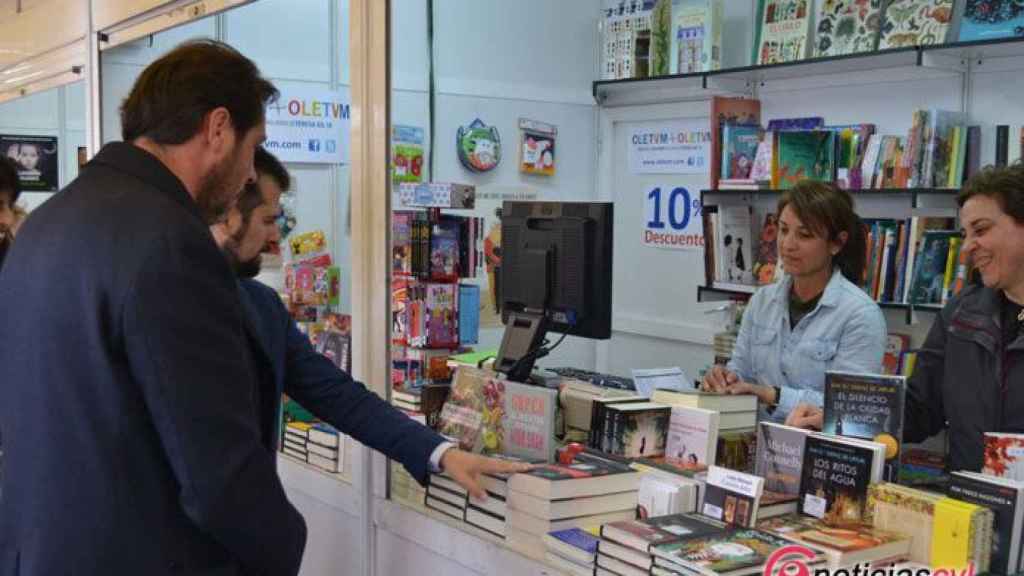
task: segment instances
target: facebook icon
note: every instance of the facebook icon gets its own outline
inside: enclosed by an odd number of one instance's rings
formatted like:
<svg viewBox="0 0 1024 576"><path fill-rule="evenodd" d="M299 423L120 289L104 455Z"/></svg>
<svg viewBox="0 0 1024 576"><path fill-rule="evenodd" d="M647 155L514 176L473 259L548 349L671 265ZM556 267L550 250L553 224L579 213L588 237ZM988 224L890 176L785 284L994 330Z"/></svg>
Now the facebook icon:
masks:
<svg viewBox="0 0 1024 576"><path fill-rule="evenodd" d="M310 139L308 142L308 147L310 152L319 152L321 145L320 140L316 139Z"/></svg>
<svg viewBox="0 0 1024 576"><path fill-rule="evenodd" d="M326 140L326 152L331 154L335 153L336 149L336 144L335 140L331 139L327 139L329 140Z"/></svg>

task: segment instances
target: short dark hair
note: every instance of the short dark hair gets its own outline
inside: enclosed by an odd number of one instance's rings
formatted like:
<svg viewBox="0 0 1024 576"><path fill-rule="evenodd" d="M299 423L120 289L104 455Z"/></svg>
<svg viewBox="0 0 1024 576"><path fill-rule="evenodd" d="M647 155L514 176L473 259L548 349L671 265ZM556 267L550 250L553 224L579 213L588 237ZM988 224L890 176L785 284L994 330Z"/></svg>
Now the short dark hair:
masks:
<svg viewBox="0 0 1024 576"><path fill-rule="evenodd" d="M264 200L262 192L257 182L247 182L238 198L236 206L242 217L243 225L248 225L251 215L256 208L263 204Z"/></svg>
<svg viewBox="0 0 1024 576"><path fill-rule="evenodd" d="M958 205L962 208L967 201L976 196L986 196L992 198L999 204L1002 211L1011 216L1017 224L1024 225L1024 164L1019 160L1009 166L999 167L989 165L975 174L964 183L957 199Z"/></svg>
<svg viewBox="0 0 1024 576"><path fill-rule="evenodd" d="M121 107L122 136L127 143L144 136L159 144L172 145L185 143L197 133L206 115L215 108L224 107L230 112L232 125L240 138L265 118L265 106L278 98L279 93L273 84L262 76L254 63L229 45L208 39L184 42L152 63L142 72Z"/></svg>
<svg viewBox="0 0 1024 576"><path fill-rule="evenodd" d="M254 161L254 167L257 174L270 176L278 185L282 191L287 191L290 187L291 178L287 170L277 157L266 150L263 146L259 146L256 150Z"/></svg>
<svg viewBox="0 0 1024 576"><path fill-rule="evenodd" d="M0 158L0 195L6 194L10 196L9 201L12 206L18 199L22 190L20 180L18 174L18 167L14 160L3 154Z"/></svg>
<svg viewBox="0 0 1024 576"><path fill-rule="evenodd" d="M833 259L833 263L850 282L860 286L863 282L866 264L866 232L862 223L854 208L854 201L848 192L828 183L808 180L802 180L780 197L777 209L780 216L785 207L790 206L801 221L817 235L829 241L837 241L842 232L847 232L847 240Z"/></svg>

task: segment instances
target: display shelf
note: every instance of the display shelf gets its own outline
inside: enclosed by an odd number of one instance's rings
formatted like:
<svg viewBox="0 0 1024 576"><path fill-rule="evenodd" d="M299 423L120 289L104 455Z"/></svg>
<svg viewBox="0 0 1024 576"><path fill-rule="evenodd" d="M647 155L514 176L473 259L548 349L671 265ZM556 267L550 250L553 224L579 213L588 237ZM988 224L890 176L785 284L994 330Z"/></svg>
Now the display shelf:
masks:
<svg viewBox="0 0 1024 576"><path fill-rule="evenodd" d="M851 195L860 196L909 196L915 208L919 206L918 198L927 196L944 197L954 197L959 193L959 189L937 188L883 188L881 189L861 189L847 190ZM775 196L787 191L779 189L739 190L723 189L702 189L701 194L701 200L703 205L705 196L741 197L746 196L753 197L762 196Z"/></svg>
<svg viewBox="0 0 1024 576"><path fill-rule="evenodd" d="M709 286L698 286L698 302L717 302L735 300L747 301L753 292L726 288L716 285ZM942 305L930 304L912 304L897 302L877 302L879 307L885 309L915 311L938 312L944 307Z"/></svg>
<svg viewBox="0 0 1024 576"><path fill-rule="evenodd" d="M731 79L724 79L709 82L707 73L686 74L639 79L630 79L595 81L593 85L593 95L598 104L607 107L701 100L719 95L747 95L747 86L745 80L736 81Z"/></svg>
<svg viewBox="0 0 1024 576"><path fill-rule="evenodd" d="M921 47L923 61L927 61L932 58L940 57L946 59L969 60L973 65L982 64L987 60L1024 57L1024 37L994 39L960 42L955 42L939 45Z"/></svg>

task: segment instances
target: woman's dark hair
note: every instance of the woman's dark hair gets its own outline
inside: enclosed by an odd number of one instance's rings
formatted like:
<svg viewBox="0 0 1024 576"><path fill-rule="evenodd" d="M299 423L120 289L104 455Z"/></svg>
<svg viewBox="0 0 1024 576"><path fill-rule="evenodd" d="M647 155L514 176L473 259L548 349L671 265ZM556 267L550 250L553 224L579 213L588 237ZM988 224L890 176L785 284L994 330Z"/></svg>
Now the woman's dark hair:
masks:
<svg viewBox="0 0 1024 576"><path fill-rule="evenodd" d="M18 167L15 161L5 155L0 155L0 195L8 195L9 204L13 207L19 197L22 190L20 180L18 174Z"/></svg>
<svg viewBox="0 0 1024 576"><path fill-rule="evenodd" d="M854 210L854 202L849 193L830 184L815 181L803 180L782 195L777 208L779 216L788 205L800 220L816 235L830 241L839 241L842 232L847 232L847 239L833 259L833 265L838 266L844 277L855 284L861 285L865 271L866 255L866 233L859 217Z"/></svg>
<svg viewBox="0 0 1024 576"><path fill-rule="evenodd" d="M185 143L197 133L206 115L215 108L224 107L229 111L234 130L240 138L265 118L265 106L280 95L271 82L262 77L256 65L233 48L223 43L205 39L185 42L152 63L142 72L121 107L122 137L127 143L144 136L159 144L174 145Z"/></svg>
<svg viewBox="0 0 1024 576"><path fill-rule="evenodd" d="M1003 211L1014 219L1016 223L1024 225L1024 164L1019 160L1007 167L988 166L975 174L964 183L957 199L958 205L962 208L967 201L976 196L986 196L995 200Z"/></svg>

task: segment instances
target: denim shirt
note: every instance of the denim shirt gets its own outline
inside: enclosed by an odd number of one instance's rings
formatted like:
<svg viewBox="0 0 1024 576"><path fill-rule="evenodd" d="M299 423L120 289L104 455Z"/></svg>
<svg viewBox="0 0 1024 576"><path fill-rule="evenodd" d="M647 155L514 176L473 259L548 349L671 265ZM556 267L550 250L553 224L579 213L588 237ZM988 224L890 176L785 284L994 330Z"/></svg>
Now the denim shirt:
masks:
<svg viewBox="0 0 1024 576"><path fill-rule="evenodd" d="M836 268L816 307L791 330L789 316L789 295L793 279L787 275L774 284L759 289L752 297L744 314L729 367L746 382L779 387L781 391L776 409L769 415L763 405L759 408L759 419L781 423L797 404L806 403L821 407L824 401L825 371L830 370L866 373L880 373L887 334L886 321L879 307L865 292L845 278Z"/></svg>

